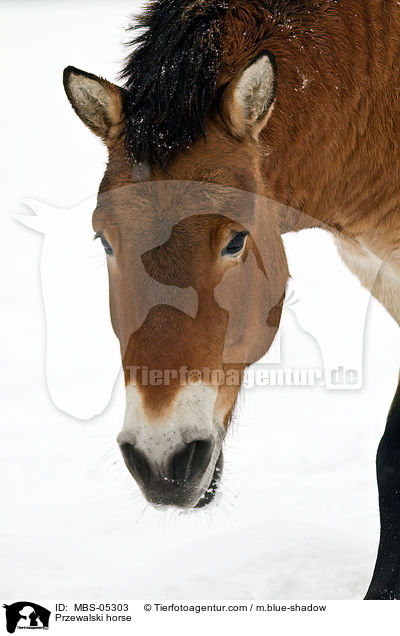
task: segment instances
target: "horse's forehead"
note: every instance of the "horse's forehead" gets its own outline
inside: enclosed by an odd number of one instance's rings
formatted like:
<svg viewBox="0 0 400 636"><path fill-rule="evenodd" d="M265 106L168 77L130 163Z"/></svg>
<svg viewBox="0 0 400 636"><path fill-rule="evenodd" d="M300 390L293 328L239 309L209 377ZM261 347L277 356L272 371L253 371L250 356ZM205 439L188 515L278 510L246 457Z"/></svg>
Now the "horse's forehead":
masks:
<svg viewBox="0 0 400 636"><path fill-rule="evenodd" d="M109 214L115 223L127 226L133 230L164 231L169 234L173 226L183 221L187 221L186 228L207 226L206 216L215 215L250 226L253 220L256 196L252 193L234 188L206 182L167 180L156 180L139 183L130 183L98 194L98 210Z"/></svg>

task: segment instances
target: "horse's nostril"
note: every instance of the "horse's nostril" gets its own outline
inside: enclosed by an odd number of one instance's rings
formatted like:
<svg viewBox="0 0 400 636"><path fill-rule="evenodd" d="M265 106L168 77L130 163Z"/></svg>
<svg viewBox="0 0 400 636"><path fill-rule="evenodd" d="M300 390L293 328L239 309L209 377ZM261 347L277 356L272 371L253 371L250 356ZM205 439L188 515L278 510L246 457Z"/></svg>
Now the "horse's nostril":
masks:
<svg viewBox="0 0 400 636"><path fill-rule="evenodd" d="M144 454L133 446L132 444L125 442L120 445L121 451L126 465L133 476L136 479L140 482L145 483L149 480L152 474L151 468Z"/></svg>
<svg viewBox="0 0 400 636"><path fill-rule="evenodd" d="M172 474L172 478L178 482L182 483L188 480L189 478L194 480L202 476L208 465L211 458L213 445L211 441L205 440L195 440L188 444L184 448L174 455L171 466Z"/></svg>
<svg viewBox="0 0 400 636"><path fill-rule="evenodd" d="M120 443L120 448L126 465L131 474L138 483L152 498L156 497L157 503L161 495L169 498L174 504L179 491L185 491L184 486L195 485L200 482L211 460L214 444L212 440L194 440L176 453L168 460L168 469L154 468L143 452L129 442Z"/></svg>

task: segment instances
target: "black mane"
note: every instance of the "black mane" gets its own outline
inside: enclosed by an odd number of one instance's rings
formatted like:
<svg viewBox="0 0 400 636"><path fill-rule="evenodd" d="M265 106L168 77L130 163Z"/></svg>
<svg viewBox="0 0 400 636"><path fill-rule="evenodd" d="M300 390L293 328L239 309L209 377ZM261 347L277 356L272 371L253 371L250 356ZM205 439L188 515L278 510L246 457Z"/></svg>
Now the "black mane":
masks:
<svg viewBox="0 0 400 636"><path fill-rule="evenodd" d="M200 135L204 134L204 122L215 93L220 57L220 44L225 14L228 8L228 1L220 0L152 0L133 28L142 30L130 43L135 46L120 76L126 80L126 94L125 109L127 121L126 140L128 154L133 159L153 166L157 164L165 166L171 154L176 150L188 146Z"/></svg>

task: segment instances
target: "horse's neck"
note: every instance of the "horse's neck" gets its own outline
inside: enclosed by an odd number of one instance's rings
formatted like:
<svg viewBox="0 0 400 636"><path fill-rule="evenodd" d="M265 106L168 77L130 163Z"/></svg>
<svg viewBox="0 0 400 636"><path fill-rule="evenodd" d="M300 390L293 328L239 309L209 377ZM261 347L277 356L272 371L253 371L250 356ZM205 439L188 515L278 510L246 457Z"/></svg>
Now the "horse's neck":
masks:
<svg viewBox="0 0 400 636"><path fill-rule="evenodd" d="M324 14L318 22L319 32L303 34L300 49L295 39L276 42L280 81L276 106L263 137L266 153L264 169L270 195L302 211L309 217L339 229L349 236L367 236L379 226L380 233L387 234L392 249L400 248L400 232L395 230L400 224L398 216L400 207L400 166L398 145L400 138L400 6L395 2L385 3L369 0L355 0L334 5L335 16L332 12Z"/></svg>

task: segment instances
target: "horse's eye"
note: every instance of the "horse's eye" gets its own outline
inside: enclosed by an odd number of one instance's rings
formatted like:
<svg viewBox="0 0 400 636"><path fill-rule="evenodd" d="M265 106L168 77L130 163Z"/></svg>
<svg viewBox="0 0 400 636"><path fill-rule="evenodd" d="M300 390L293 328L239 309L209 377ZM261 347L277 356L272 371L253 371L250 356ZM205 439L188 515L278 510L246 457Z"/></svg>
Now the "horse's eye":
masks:
<svg viewBox="0 0 400 636"><path fill-rule="evenodd" d="M249 233L246 231L240 231L242 232L237 232L223 250L221 254L224 255L236 256L240 254L243 248L245 243L246 237Z"/></svg>
<svg viewBox="0 0 400 636"><path fill-rule="evenodd" d="M95 239L100 238L102 244L104 248L106 254L110 256L113 255L113 250L111 246L105 238L103 234L101 232L97 232L95 236Z"/></svg>

